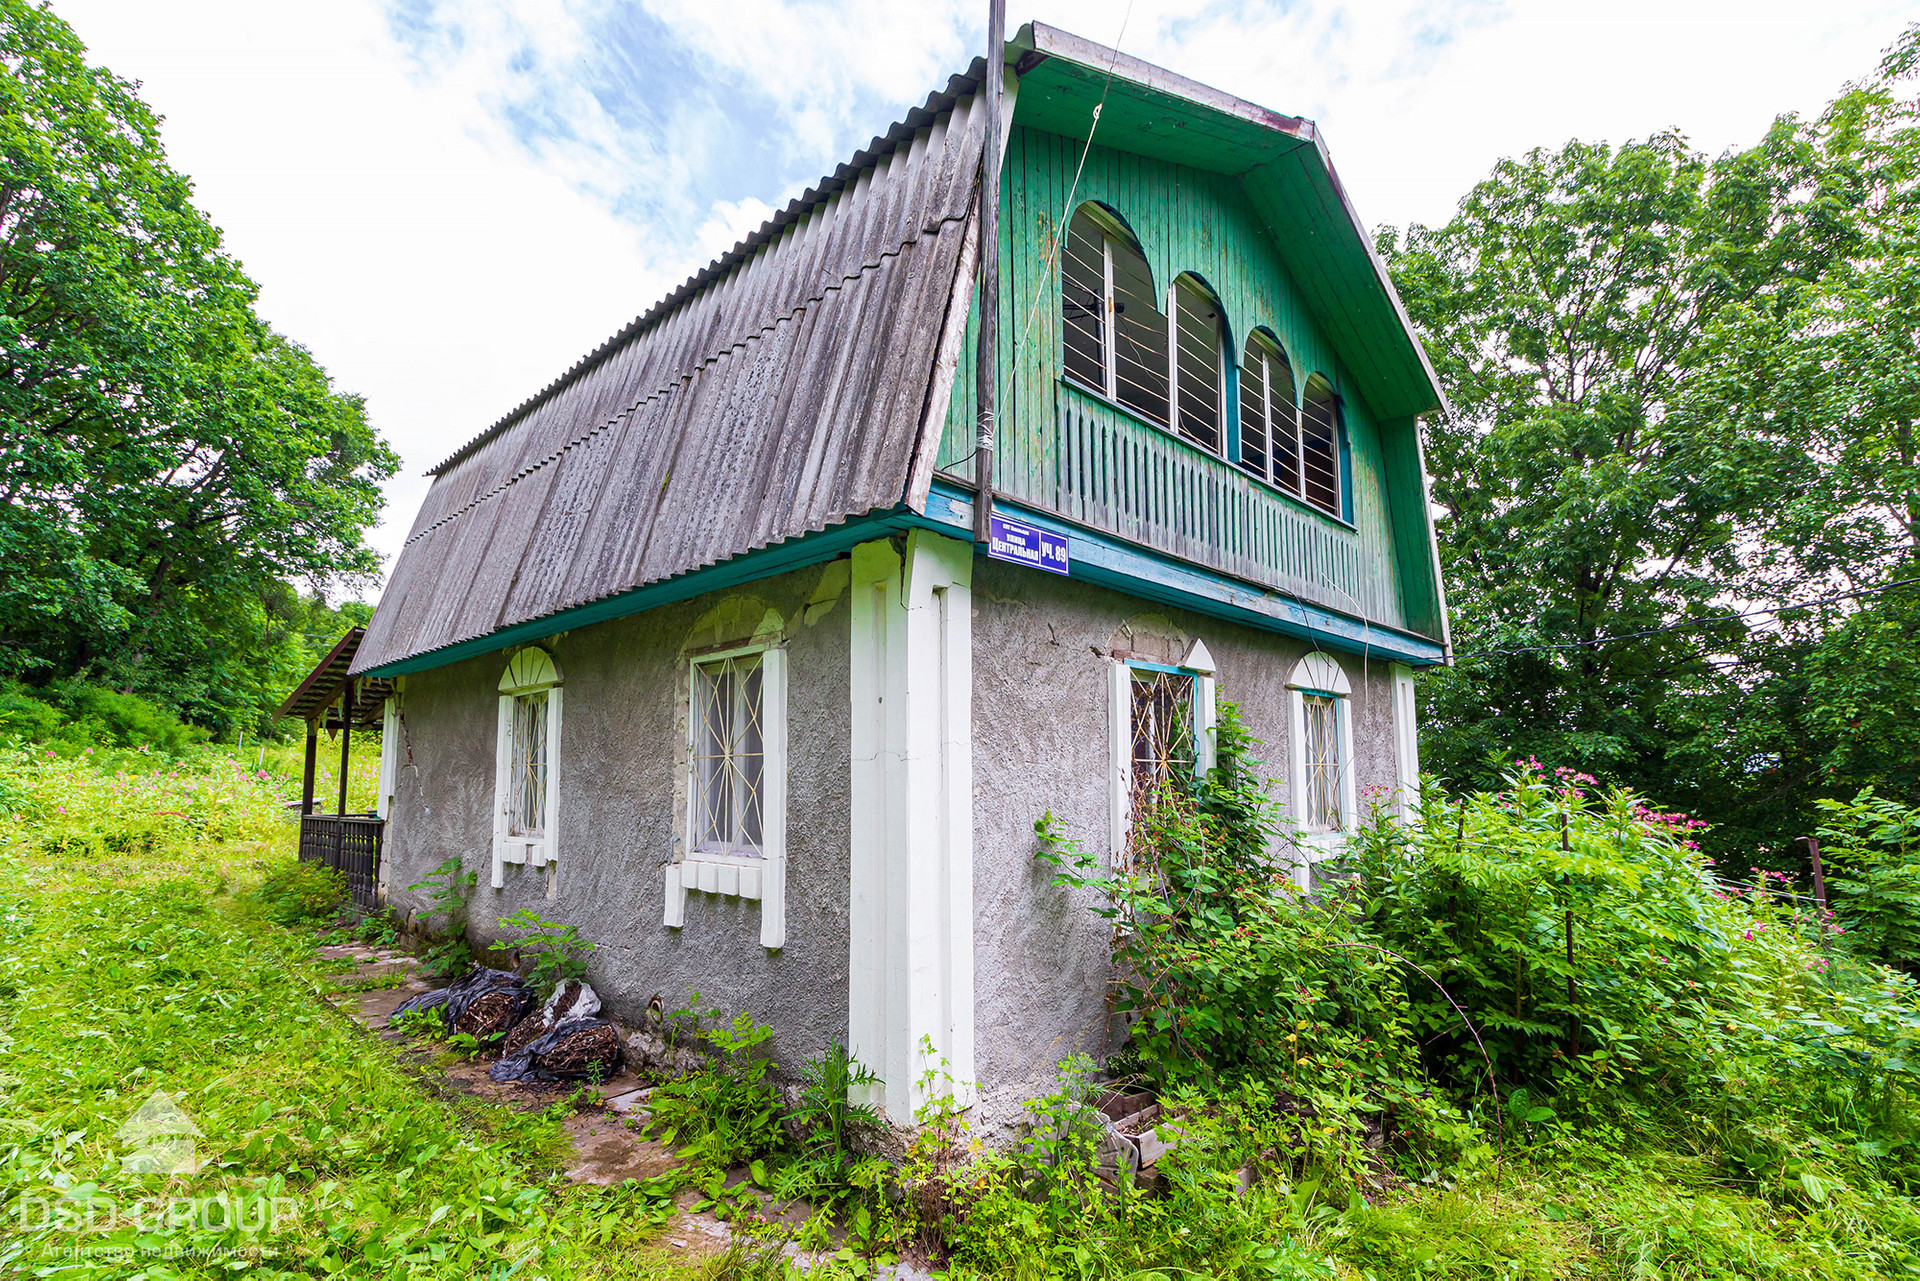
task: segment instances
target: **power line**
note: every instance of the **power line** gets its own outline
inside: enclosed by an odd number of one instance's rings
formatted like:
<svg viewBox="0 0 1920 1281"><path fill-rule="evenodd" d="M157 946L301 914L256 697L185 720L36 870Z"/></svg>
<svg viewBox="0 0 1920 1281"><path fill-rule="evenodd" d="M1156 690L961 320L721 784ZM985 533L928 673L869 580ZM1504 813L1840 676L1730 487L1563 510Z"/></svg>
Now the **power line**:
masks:
<svg viewBox="0 0 1920 1281"><path fill-rule="evenodd" d="M1585 649L1682 630L1830 604L1873 595L1900 587L1920 584L1920 576L1804 601L1676 623L1626 634L1589 640L1545 645L1482 649L1455 656L1467 658L1497 654L1504 655Z"/></svg>

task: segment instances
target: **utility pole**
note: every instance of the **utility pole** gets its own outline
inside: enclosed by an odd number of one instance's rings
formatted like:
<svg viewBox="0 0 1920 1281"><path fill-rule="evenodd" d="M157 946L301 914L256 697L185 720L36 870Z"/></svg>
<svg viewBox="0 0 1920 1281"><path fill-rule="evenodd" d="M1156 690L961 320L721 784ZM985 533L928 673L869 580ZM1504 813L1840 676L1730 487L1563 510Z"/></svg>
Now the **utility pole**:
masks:
<svg viewBox="0 0 1920 1281"><path fill-rule="evenodd" d="M976 371L978 416L975 461L974 539L981 545L989 541L993 489L997 376L997 329L1000 276L998 227L1000 195L1005 0L989 0L987 71L985 84L986 134L980 195L979 244L980 309Z"/></svg>

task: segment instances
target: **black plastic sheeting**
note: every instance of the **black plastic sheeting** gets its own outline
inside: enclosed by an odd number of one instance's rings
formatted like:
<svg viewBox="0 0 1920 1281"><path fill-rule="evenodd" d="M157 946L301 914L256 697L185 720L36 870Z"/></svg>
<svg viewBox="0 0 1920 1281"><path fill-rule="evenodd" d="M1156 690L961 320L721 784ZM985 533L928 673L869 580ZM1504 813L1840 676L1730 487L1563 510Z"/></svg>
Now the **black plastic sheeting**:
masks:
<svg viewBox="0 0 1920 1281"><path fill-rule="evenodd" d="M495 1081L534 1081L605 1080L617 1074L623 1058L618 1031L607 1020L584 1018L564 1021L517 1052L503 1058L489 1067L489 1077Z"/></svg>
<svg viewBox="0 0 1920 1281"><path fill-rule="evenodd" d="M434 990L409 999L394 1010L388 1022L405 1013L443 1008L448 1031L463 1031L461 1024L477 1002L496 993L508 998L502 1017L488 1018L485 1029L474 1029L472 1034L483 1043L502 1038L513 1025L528 1014L534 1003L534 994L518 976L509 972L482 968L475 971L445 988ZM496 1000L488 1005L502 1004Z"/></svg>

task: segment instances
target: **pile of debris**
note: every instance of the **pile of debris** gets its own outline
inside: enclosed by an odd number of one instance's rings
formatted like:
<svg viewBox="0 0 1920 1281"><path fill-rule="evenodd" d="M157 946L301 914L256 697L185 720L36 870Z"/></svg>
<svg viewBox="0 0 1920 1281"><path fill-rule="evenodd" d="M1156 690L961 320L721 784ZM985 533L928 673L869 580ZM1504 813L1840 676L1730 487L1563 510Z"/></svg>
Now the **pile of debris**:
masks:
<svg viewBox="0 0 1920 1281"><path fill-rule="evenodd" d="M493 1081L554 1082L607 1080L619 1073L624 1057L620 1034L611 1022L597 1017L602 1003L590 985L572 979L557 985L543 1005L534 1010L535 993L517 974L482 967L450 985L409 999L394 1010L388 1024L405 1013L441 1009L449 1033L470 1035L481 1048L501 1047L504 1056L488 1069Z"/></svg>

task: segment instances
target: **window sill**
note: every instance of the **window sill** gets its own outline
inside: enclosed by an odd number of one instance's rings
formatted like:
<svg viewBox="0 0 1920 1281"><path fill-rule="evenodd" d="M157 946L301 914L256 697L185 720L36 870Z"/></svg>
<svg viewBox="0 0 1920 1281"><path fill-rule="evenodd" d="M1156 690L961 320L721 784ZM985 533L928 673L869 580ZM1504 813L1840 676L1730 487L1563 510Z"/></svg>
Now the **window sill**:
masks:
<svg viewBox="0 0 1920 1281"><path fill-rule="evenodd" d="M766 859L728 856L702 855L669 864L667 871L670 885L677 879L679 888L684 890L727 895L756 900L762 898L762 879Z"/></svg>
<svg viewBox="0 0 1920 1281"><path fill-rule="evenodd" d="M1120 402L1064 374L1057 379L1061 386L1141 425L1151 428L1175 443L1199 456L1229 467L1235 475L1252 484L1265 493L1303 512L1347 532L1358 533L1356 525L1248 472L1219 453L1200 447L1163 424Z"/></svg>

